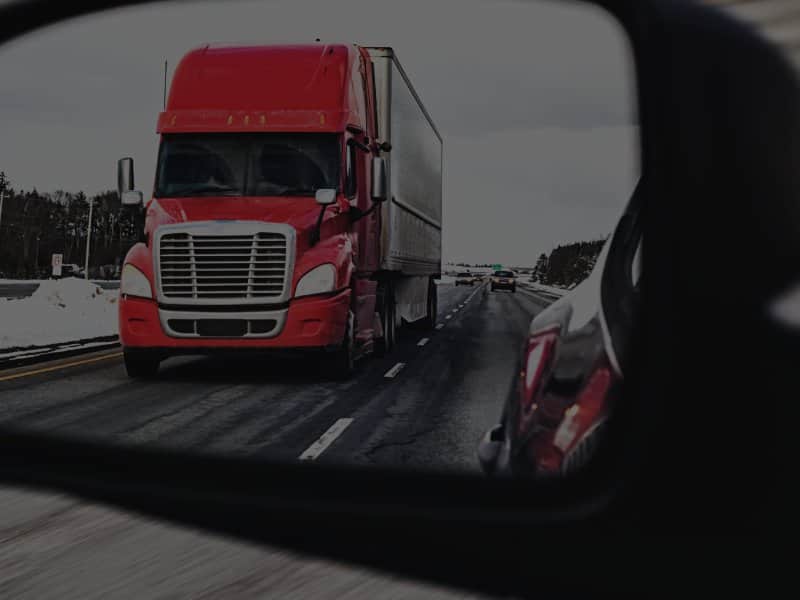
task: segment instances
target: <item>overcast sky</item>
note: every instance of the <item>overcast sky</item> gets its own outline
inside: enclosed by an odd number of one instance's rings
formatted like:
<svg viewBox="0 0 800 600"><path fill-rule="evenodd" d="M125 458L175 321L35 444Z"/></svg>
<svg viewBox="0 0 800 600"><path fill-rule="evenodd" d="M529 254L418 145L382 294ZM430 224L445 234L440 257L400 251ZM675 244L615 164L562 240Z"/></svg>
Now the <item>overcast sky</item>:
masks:
<svg viewBox="0 0 800 600"><path fill-rule="evenodd" d="M444 137L444 253L446 259L523 265L562 242L601 237L609 233L630 193L639 170L634 85L629 47L618 24L596 8L570 2L495 2L484 0L343 0L184 2L118 10L56 26L0 49L0 163L15 188L95 192L116 187L116 159L127 154L136 159L137 188L151 191L157 143L156 118L162 107L164 59L172 69L187 50L207 42L341 41L392 46Z"/></svg>

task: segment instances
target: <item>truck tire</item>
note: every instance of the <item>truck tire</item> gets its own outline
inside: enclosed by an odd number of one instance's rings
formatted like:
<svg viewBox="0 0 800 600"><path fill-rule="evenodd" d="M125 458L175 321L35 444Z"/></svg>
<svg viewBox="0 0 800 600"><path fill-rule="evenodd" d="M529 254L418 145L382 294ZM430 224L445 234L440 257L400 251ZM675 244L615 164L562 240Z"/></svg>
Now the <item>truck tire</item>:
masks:
<svg viewBox="0 0 800 600"><path fill-rule="evenodd" d="M160 358L151 352L124 350L123 355L124 362L127 374L131 378L149 378L153 377L157 374L160 363Z"/></svg>
<svg viewBox="0 0 800 600"><path fill-rule="evenodd" d="M322 368L323 374L328 378L340 381L349 379L355 373L355 331L354 314L352 310L348 312L348 317L345 334L341 346L324 357Z"/></svg>
<svg viewBox="0 0 800 600"><path fill-rule="evenodd" d="M378 295L379 309L379 313L383 330L383 337L376 340L376 352L379 356L383 356L391 352L395 345L396 341L396 307L394 299L394 292L393 287L389 281L382 285Z"/></svg>
<svg viewBox="0 0 800 600"><path fill-rule="evenodd" d="M438 289L434 279L430 278L429 280L426 305L426 316L422 319L415 323L418 329L427 330L433 330L436 325L438 317Z"/></svg>

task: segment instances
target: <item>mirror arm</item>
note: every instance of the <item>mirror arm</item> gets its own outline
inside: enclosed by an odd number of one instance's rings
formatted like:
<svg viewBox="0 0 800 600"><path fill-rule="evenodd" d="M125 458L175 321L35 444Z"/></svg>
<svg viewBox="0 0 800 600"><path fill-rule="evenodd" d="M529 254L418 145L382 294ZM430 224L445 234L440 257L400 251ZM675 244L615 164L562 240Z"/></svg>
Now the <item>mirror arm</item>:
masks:
<svg viewBox="0 0 800 600"><path fill-rule="evenodd" d="M359 142L353 138L352 137L349 141L348 139L348 144L350 144L354 146L360 150L366 153L371 153L371 149L366 145Z"/></svg>
<svg viewBox="0 0 800 600"><path fill-rule="evenodd" d="M321 228L322 222L325 212L329 205L323 205L319 213L315 226L310 233L310 246L313 247L319 242L321 233Z"/></svg>
<svg viewBox="0 0 800 600"><path fill-rule="evenodd" d="M352 216L350 221L353 223L371 214L382 203L374 200L372 205L367 211L363 211L359 208L355 206L351 207L350 212Z"/></svg>
<svg viewBox="0 0 800 600"><path fill-rule="evenodd" d="M146 217L146 210L145 206L140 206L137 211L137 227L139 231L139 241L143 243L147 246L149 245L149 237L145 231Z"/></svg>
<svg viewBox="0 0 800 600"><path fill-rule="evenodd" d="M141 205L133 207L123 207L123 211L127 212L133 216L133 223L137 233L137 242L148 244L148 237L145 232L146 214L146 209L144 205Z"/></svg>

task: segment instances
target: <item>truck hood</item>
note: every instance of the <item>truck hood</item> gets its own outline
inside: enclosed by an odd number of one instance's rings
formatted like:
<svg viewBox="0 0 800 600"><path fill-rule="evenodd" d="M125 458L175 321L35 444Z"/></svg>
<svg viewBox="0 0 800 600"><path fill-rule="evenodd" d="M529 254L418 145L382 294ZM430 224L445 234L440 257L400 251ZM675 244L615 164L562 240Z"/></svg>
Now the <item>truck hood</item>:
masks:
<svg viewBox="0 0 800 600"><path fill-rule="evenodd" d="M228 196L212 197L203 197L191 198L154 198L148 206L149 229L153 230L162 225L198 221L221 220L240 220L285 223L294 227L300 233L308 230L315 224L320 208L313 197L232 197ZM333 216L334 210L329 210L326 214L326 220Z"/></svg>

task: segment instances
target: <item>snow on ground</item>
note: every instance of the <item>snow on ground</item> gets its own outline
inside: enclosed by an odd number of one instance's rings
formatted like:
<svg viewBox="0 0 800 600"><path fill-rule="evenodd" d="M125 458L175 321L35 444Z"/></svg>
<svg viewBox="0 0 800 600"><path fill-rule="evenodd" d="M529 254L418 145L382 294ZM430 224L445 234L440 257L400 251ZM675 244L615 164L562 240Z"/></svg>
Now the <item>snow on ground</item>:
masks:
<svg viewBox="0 0 800 600"><path fill-rule="evenodd" d="M0 349L17 348L71 341L117 334L117 304L118 292L114 290L105 290L94 284L78 278L63 279L42 281L36 291L29 297L18 299L0 299Z"/></svg>
<svg viewBox="0 0 800 600"><path fill-rule="evenodd" d="M39 284L47 280L41 279L10 279L0 278L0 285L5 284Z"/></svg>
<svg viewBox="0 0 800 600"><path fill-rule="evenodd" d="M5 284L40 284L46 281L52 281L52 279L10 279L0 278L0 285ZM90 280L94 283L104 283L119 282L119 279L111 279L107 280Z"/></svg>
<svg viewBox="0 0 800 600"><path fill-rule="evenodd" d="M567 293L570 290L563 288L555 287L533 282L524 282L524 285L532 289L550 293L554 295L561 296Z"/></svg>

